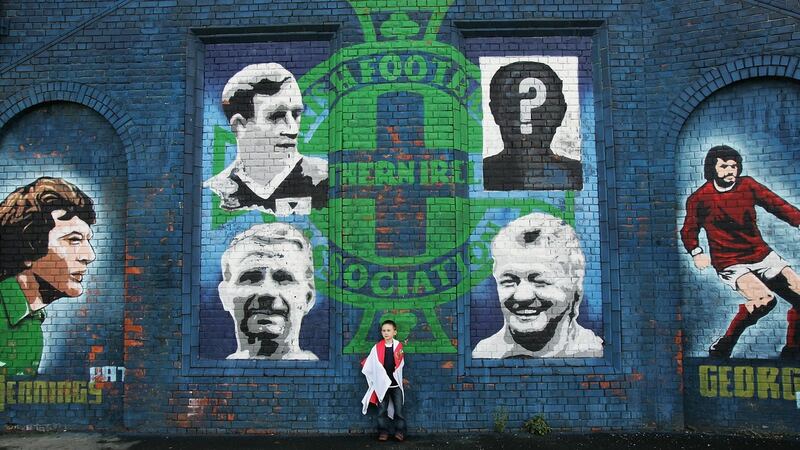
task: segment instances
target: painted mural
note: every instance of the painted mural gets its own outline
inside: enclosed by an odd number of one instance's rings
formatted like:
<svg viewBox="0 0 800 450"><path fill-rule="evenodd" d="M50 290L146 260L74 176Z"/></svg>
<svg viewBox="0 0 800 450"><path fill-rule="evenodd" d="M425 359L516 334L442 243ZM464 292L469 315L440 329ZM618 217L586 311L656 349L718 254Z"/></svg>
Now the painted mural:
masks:
<svg viewBox="0 0 800 450"><path fill-rule="evenodd" d="M329 305L325 288L317 289L315 279L326 279L327 211L329 185L327 155L314 156L302 150L304 139L303 124L316 120L307 113L309 97L303 93L297 78L327 55L327 44L318 42L294 42L247 45L209 45L206 50L205 109L202 260L199 346L196 354L205 359L237 359L308 360L328 359Z"/></svg>
<svg viewBox="0 0 800 450"><path fill-rule="evenodd" d="M124 373L122 329L124 276L123 238L125 206L125 156L122 144L112 126L101 116L89 108L74 104L57 102L30 108L5 126L0 134L0 191L3 199L0 203L0 392L0 412L9 423L35 423L40 415L57 415L64 424L92 423L110 425L121 421Z"/></svg>
<svg viewBox="0 0 800 450"><path fill-rule="evenodd" d="M487 359L559 357L603 357L604 335L601 288L597 164L594 125L594 104L591 39L575 37L531 38L486 37L466 39L465 55L479 67L482 93L482 148L480 154L471 154L471 160L476 161L476 176L483 184L470 188L470 204L472 288L470 294L469 337L472 359Z"/></svg>
<svg viewBox="0 0 800 450"><path fill-rule="evenodd" d="M581 190L583 183L580 138L580 118L578 104L578 58L574 56L551 56L534 55L521 57L480 57L483 91L484 188L488 190ZM495 148L501 141L503 147Z"/></svg>
<svg viewBox="0 0 800 450"><path fill-rule="evenodd" d="M795 243L800 216L797 178L793 166L799 155L800 135L795 125L800 117L800 89L794 81L762 78L737 83L715 92L696 108L686 121L678 138L676 171L678 203L677 231L683 248L681 264L684 370L686 421L698 426L708 426L739 417L752 417L770 412L770 428L793 427L797 424L800 386L800 370L798 366L798 278L794 267L800 259Z"/></svg>
<svg viewBox="0 0 800 450"><path fill-rule="evenodd" d="M566 38L556 51L552 39L516 38L515 52L496 39L486 46L478 38L461 49L439 40L439 29L449 3L421 6L400 2L377 5L353 0L365 41L328 54L327 43L302 41L253 44L212 44L205 47L202 248L199 340L193 352L203 358L329 359L334 347L343 353L366 353L380 336L376 333L384 319L395 320L407 353L457 353L459 336L459 301L470 305L466 353L477 358L602 356L602 306L599 255L599 225L591 66L591 38ZM273 257L258 263L259 282L229 265L251 250L235 243L264 223L287 225L304 237L313 278L300 284L311 289L312 300L299 296L296 342L282 351L274 341L267 350L251 331L295 323L272 308L292 310L292 303L256 293L255 286L274 281ZM489 248L501 229L516 230L533 217L545 223L541 239L529 244L544 251L550 230L576 247L569 251L555 247L549 278L564 290L554 298L511 296L499 301L493 270L507 250ZM520 322L546 323L528 351L515 341L497 347L492 339L498 330L517 333L504 322L505 302L513 297L520 301L512 308ZM330 339L332 300L342 306L341 334ZM252 284L252 293L226 301L224 285ZM525 256L535 266L535 249ZM548 230L557 221L561 228Z"/></svg>
<svg viewBox="0 0 800 450"><path fill-rule="evenodd" d="M682 197L679 212L679 234L686 253L683 266L685 313L687 328L687 354L691 357L774 359L798 360L798 308L800 304L800 281L793 267L800 257L793 244L800 217L795 177L783 167L795 161L798 135L795 127L788 125L795 122L800 91L793 82L773 80L755 80L726 88L710 97L691 114L680 135L678 160L683 162L676 167Z"/></svg>
<svg viewBox="0 0 800 450"><path fill-rule="evenodd" d="M578 324L579 307L583 294L585 258L574 230L561 219L542 213L532 213L511 222L498 233L492 241L493 273L505 323L497 333L480 341L471 353L473 358L542 357L602 357L602 340L591 331Z"/></svg>
<svg viewBox="0 0 800 450"><path fill-rule="evenodd" d="M74 185L60 178L43 177L15 190L0 203L0 297L0 328L0 367L5 367L7 375L32 375L37 373L43 350L42 323L46 316L45 307L63 297L79 297L85 291L82 282L88 268L96 256L90 242L92 237L91 225L95 225L96 217L92 199Z"/></svg>
<svg viewBox="0 0 800 450"><path fill-rule="evenodd" d="M681 232L682 241L697 270L714 269L722 283L741 296L744 303L740 304L725 333L710 345L708 352L710 357L728 358L744 332L773 310L778 302L776 294L792 305L787 314L787 333L785 343L780 353L781 358L800 358L800 278L785 260L766 243L758 226L756 208L758 206L794 227L800 226L800 210L751 177L742 175L743 159L738 150L726 145L711 147L705 157L703 171L706 182L686 200L686 214ZM701 229L705 231L708 243L708 253L700 246L698 236Z"/></svg>
<svg viewBox="0 0 800 450"><path fill-rule="evenodd" d="M297 140L304 107L300 90L294 76L278 63L249 65L235 74L226 84L222 93L222 107L231 129L236 138L237 154L232 164L204 183L221 199L221 207L226 210L256 209L282 216L294 214L308 214L312 206L318 208L327 203L328 179L327 160L301 156L297 149Z"/></svg>
<svg viewBox="0 0 800 450"><path fill-rule="evenodd" d="M236 328L237 350L226 358L230 359L291 359L318 360L317 355L300 349L299 336L303 318L315 304L314 270L310 244L300 231L291 225L282 223L269 223L254 226L235 237L222 257L223 280L219 286L219 296L225 310L230 313Z"/></svg>

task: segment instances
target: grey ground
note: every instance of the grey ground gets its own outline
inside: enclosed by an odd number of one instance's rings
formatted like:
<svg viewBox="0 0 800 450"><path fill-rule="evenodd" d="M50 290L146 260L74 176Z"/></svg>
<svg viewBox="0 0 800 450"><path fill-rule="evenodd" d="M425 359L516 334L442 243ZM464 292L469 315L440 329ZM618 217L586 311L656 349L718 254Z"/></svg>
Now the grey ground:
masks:
<svg viewBox="0 0 800 450"><path fill-rule="evenodd" d="M732 435L697 433L640 433L610 434L604 433L582 434L568 434L554 433L544 436L538 436L521 433L502 433L470 434L458 433L409 436L405 442L379 442L371 435L301 436L266 436L250 437L228 436L167 436L65 432L40 432L12 431L0 434L0 450L11 449L82 449L127 450L140 449L148 450L211 449L259 449L273 447L284 449L377 449L381 448L408 449L462 448L469 449L516 449L533 448L540 450L589 449L593 450L646 449L716 449L749 450L756 448L783 449L800 449L800 435L770 435L742 434Z"/></svg>

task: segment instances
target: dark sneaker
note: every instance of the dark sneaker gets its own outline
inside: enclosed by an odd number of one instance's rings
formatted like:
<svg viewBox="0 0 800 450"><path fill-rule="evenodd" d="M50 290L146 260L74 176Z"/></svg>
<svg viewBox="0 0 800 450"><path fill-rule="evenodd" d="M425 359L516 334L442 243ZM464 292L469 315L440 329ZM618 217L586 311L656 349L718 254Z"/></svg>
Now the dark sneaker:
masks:
<svg viewBox="0 0 800 450"><path fill-rule="evenodd" d="M394 436L395 439L400 442L403 442L405 438L403 433L397 432Z"/></svg>
<svg viewBox="0 0 800 450"><path fill-rule="evenodd" d="M713 343L709 348L709 356L711 357L729 359L734 347L736 344L736 340L731 337L727 336L723 336Z"/></svg>
<svg viewBox="0 0 800 450"><path fill-rule="evenodd" d="M389 436L388 437L388 433L382 432L381 432L378 437L378 440L381 441L387 441Z"/></svg>

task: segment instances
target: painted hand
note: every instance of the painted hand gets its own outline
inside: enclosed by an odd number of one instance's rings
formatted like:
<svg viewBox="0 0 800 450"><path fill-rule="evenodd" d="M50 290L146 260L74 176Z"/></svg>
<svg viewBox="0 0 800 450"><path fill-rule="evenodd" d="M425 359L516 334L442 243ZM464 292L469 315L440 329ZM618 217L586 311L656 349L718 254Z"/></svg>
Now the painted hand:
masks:
<svg viewBox="0 0 800 450"><path fill-rule="evenodd" d="M710 266L711 261L709 256L703 253L693 256L693 260L695 265L699 270L703 270Z"/></svg>

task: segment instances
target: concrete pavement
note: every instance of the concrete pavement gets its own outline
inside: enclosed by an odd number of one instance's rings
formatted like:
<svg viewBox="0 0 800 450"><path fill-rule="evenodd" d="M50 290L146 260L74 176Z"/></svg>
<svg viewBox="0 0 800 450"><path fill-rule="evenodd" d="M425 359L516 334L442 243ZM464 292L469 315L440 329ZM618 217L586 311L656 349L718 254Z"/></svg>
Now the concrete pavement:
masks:
<svg viewBox="0 0 800 450"><path fill-rule="evenodd" d="M447 434L412 435L404 442L379 442L371 435L297 436L165 436L71 432L42 432L12 431L0 434L0 450L76 449L121 450L242 449L278 448L283 449L432 449L442 448L485 449L512 449L535 448L539 450L589 449L593 450L646 449L668 449L705 450L716 449L749 450L761 447L773 449L800 449L800 436L764 435L747 434L729 435L698 433L615 433L569 434L553 433L546 436L536 436L523 433Z"/></svg>

